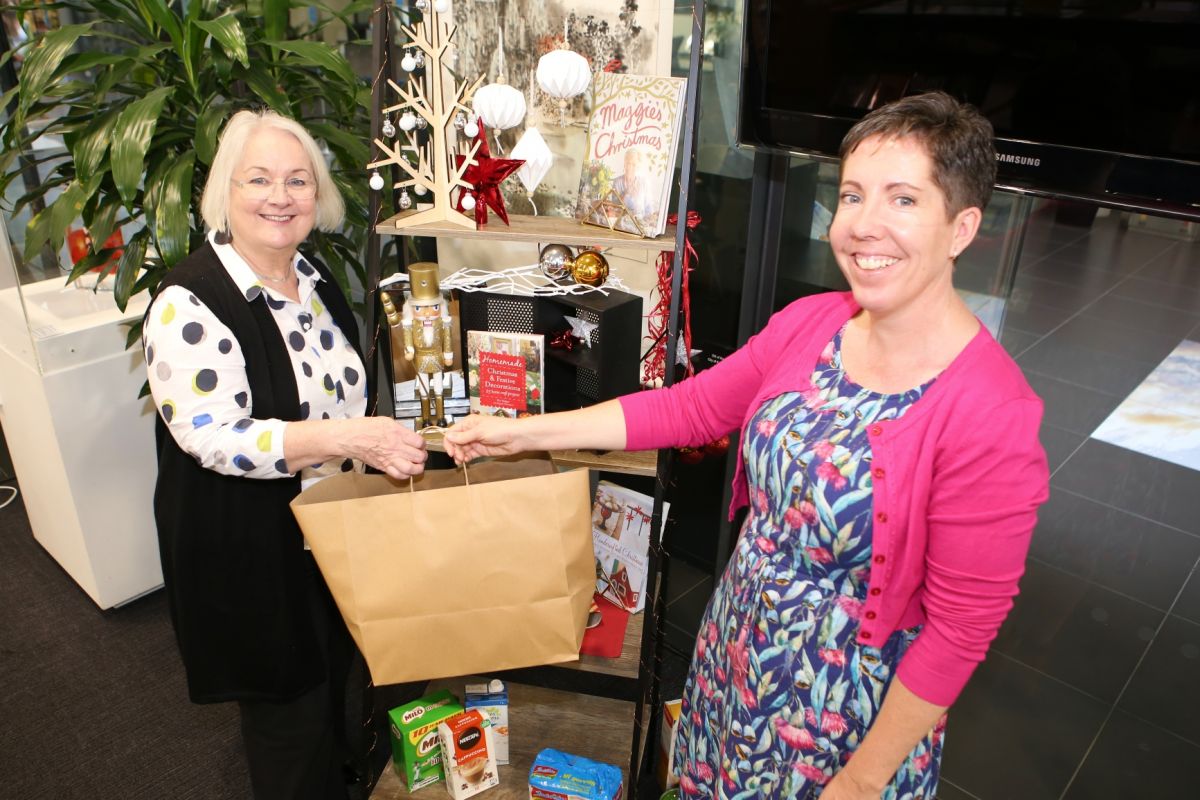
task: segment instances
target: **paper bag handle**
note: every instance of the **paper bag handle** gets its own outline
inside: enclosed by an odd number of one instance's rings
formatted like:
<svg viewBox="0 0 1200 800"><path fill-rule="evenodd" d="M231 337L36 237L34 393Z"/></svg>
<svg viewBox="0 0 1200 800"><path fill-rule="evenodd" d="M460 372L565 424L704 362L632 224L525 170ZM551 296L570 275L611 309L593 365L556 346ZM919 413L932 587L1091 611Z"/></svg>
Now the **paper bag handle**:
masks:
<svg viewBox="0 0 1200 800"><path fill-rule="evenodd" d="M448 429L438 426L427 426L417 431L417 433L423 436L430 433L443 433ZM470 486L469 472L466 461L462 465L466 487ZM414 478L411 474L409 479L410 487L410 493L415 493L415 482Z"/></svg>

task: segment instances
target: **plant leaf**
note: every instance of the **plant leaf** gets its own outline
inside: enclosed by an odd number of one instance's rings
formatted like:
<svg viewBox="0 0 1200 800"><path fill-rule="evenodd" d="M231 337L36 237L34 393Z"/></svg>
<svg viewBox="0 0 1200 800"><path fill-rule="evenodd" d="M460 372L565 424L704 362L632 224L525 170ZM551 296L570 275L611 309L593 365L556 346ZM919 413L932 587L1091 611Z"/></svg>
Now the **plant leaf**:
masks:
<svg viewBox="0 0 1200 800"><path fill-rule="evenodd" d="M77 174L82 181L94 175L102 163L112 138L112 131L117 119L118 111L112 110L99 117L70 147Z"/></svg>
<svg viewBox="0 0 1200 800"><path fill-rule="evenodd" d="M23 116L34 103L40 99L47 87L51 85L59 65L78 39L91 31L92 23L75 25L67 25L46 34L28 53L21 71L19 113Z"/></svg>
<svg viewBox="0 0 1200 800"><path fill-rule="evenodd" d="M204 164L211 164L216 152L220 130L230 109L226 104L218 102L211 102L199 116L197 120L194 138L194 148L198 159Z"/></svg>
<svg viewBox="0 0 1200 800"><path fill-rule="evenodd" d="M347 60L340 54L323 42L299 40L289 41L268 41L264 43L284 51L292 53L302 65L319 67L334 73L345 84L354 84L357 79Z"/></svg>
<svg viewBox="0 0 1200 800"><path fill-rule="evenodd" d="M191 192L195 153L188 153L173 164L166 174L162 187L158 193L155 215L156 243L160 254L168 269L188 255L189 247Z"/></svg>
<svg viewBox="0 0 1200 800"><path fill-rule="evenodd" d="M286 34L288 18L290 11L290 0L263 0L262 7L266 38L273 40L282 39Z"/></svg>
<svg viewBox="0 0 1200 800"><path fill-rule="evenodd" d="M102 203L93 215L88 226L88 230L94 241L102 246L112 234L116 227L116 216L121 205L116 202Z"/></svg>
<svg viewBox="0 0 1200 800"><path fill-rule="evenodd" d="M234 77L244 80L257 97L263 101L273 110L283 115L291 117L292 113L287 95L281 90L274 77L270 75L258 61L253 61L249 67L234 69Z"/></svg>
<svg viewBox="0 0 1200 800"><path fill-rule="evenodd" d="M133 235L125 248L124 253L117 266L114 293L114 299L119 309L124 311L132 294L131 290L137 278L139 271L144 267L145 255L150 232L148 228L144 228Z"/></svg>
<svg viewBox="0 0 1200 800"><path fill-rule="evenodd" d="M174 90L174 86L156 88L144 97L129 104L121 111L114 128L111 161L113 177L118 191L127 208L132 211L138 185L144 171L145 158L163 106Z"/></svg>
<svg viewBox="0 0 1200 800"><path fill-rule="evenodd" d="M193 20L192 24L204 31L220 44L229 57L238 61L244 66L249 66L249 61L245 34L237 17L232 14L226 14L214 20Z"/></svg>
<svg viewBox="0 0 1200 800"><path fill-rule="evenodd" d="M143 0L137 3L168 36L177 51L182 52L183 46L183 28L180 20L171 8L171 4L154 0Z"/></svg>
<svg viewBox="0 0 1200 800"><path fill-rule="evenodd" d="M68 228L80 215L88 195L83 185L76 181L70 184L67 188L50 207L51 215L50 227L47 232L52 249L56 252L61 248Z"/></svg>

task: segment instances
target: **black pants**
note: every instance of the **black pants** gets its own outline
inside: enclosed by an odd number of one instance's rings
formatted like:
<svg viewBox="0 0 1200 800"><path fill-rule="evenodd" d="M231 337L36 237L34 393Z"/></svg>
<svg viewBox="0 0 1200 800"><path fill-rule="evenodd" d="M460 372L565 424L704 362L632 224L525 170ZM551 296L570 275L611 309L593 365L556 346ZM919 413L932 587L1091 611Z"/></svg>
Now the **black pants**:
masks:
<svg viewBox="0 0 1200 800"><path fill-rule="evenodd" d="M314 575L311 602L319 639L327 655L328 677L324 683L295 699L285 702L239 702L242 731L255 800L346 800L347 794L343 766L348 760L345 731L347 678L353 649L349 635L319 575Z"/></svg>

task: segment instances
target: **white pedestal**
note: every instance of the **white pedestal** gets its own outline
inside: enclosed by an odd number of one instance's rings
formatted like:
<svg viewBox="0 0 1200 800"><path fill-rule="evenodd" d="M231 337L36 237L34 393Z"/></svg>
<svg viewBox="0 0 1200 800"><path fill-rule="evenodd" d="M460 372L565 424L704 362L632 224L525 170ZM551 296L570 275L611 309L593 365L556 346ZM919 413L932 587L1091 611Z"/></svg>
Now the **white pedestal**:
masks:
<svg viewBox="0 0 1200 800"><path fill-rule="evenodd" d="M163 585L151 504L156 475L153 403L148 399L136 399L146 375L141 350L125 350L127 329L123 323L140 318L148 302L145 296L133 299L124 313L118 311L110 293L65 287L63 278L0 290L0 418L35 538L102 609L118 605Z"/></svg>

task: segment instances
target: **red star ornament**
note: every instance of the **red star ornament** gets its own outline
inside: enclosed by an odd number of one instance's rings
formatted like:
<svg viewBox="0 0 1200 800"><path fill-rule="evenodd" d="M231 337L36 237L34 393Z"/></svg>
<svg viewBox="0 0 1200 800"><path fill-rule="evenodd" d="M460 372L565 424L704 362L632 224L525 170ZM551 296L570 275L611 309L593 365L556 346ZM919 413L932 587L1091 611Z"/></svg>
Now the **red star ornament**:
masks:
<svg viewBox="0 0 1200 800"><path fill-rule="evenodd" d="M509 222L499 185L508 177L518 170L525 162L523 160L491 158L484 127L481 125L476 138L479 143L479 147L474 157L476 163L468 166L463 174L463 178L472 185L476 203L474 209L477 228L483 228L487 222L487 208L490 206L507 226ZM455 206L460 213L466 213L462 203L467 191L460 190ZM466 156L462 155L454 155L456 168L461 168Z"/></svg>

